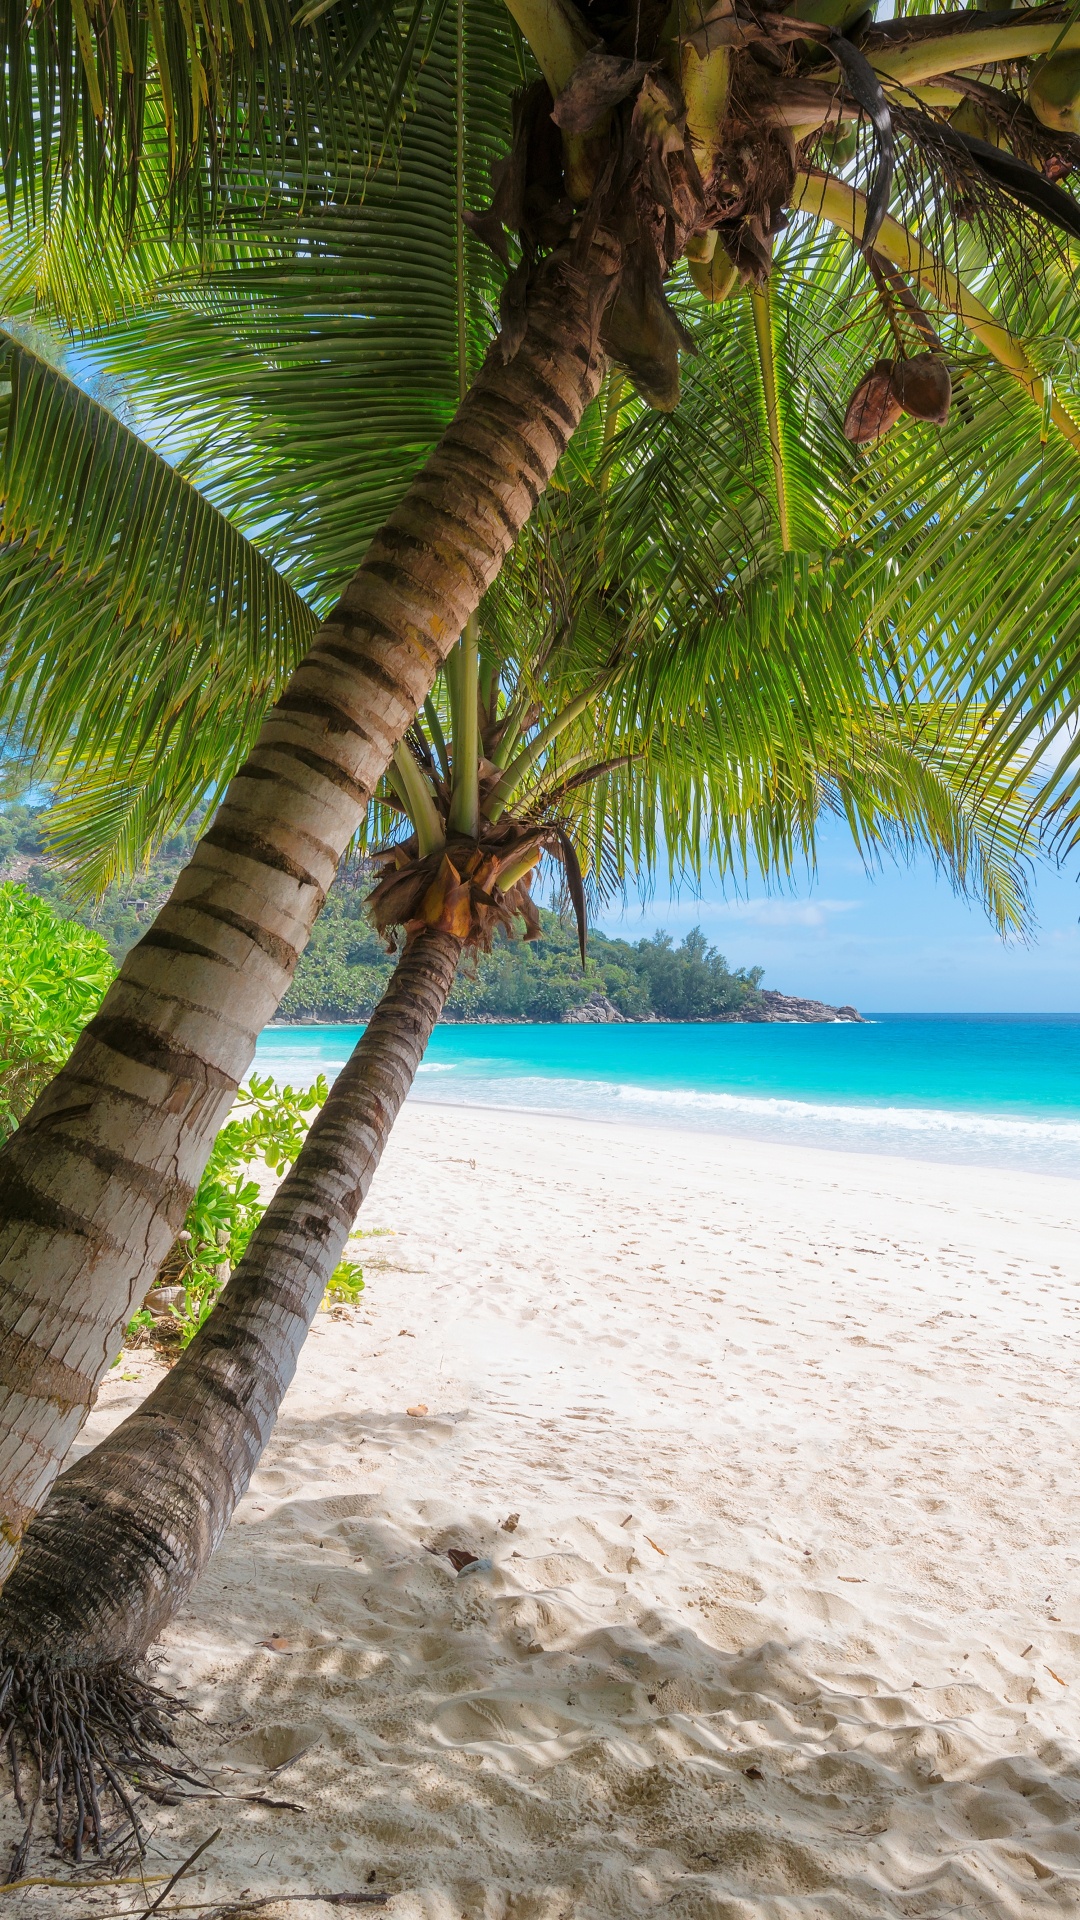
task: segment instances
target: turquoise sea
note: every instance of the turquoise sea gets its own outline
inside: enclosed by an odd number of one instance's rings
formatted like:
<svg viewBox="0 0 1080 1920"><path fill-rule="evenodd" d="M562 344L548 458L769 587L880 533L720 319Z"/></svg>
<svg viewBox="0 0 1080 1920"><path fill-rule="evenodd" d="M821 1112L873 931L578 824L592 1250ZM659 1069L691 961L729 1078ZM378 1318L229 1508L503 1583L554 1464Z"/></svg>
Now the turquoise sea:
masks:
<svg viewBox="0 0 1080 1920"><path fill-rule="evenodd" d="M929 1159L1022 1168L1080 1179L1080 1015L878 1015L861 1025L780 1026L736 1025L449 1025L436 1029L412 1096L425 1102L535 1111ZM360 1026L271 1027L260 1039L255 1067L282 1081L305 1084L322 1072L332 1077L356 1043Z"/></svg>

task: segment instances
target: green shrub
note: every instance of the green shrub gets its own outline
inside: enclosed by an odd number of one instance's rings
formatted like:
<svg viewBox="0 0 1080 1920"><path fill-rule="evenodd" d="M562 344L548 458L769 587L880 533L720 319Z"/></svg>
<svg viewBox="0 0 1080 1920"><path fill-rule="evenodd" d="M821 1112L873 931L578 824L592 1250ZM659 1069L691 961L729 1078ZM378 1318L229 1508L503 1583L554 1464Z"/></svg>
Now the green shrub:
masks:
<svg viewBox="0 0 1080 1920"><path fill-rule="evenodd" d="M296 1160L314 1115L327 1097L328 1084L322 1075L309 1088L278 1087L271 1078L253 1075L240 1091L233 1114L219 1132L180 1235L155 1280L157 1286L183 1286L185 1293L184 1307L171 1309L179 1327L180 1345L186 1346L207 1318L233 1267L239 1262L265 1210L258 1183L246 1169L261 1161L271 1172L284 1173ZM326 1290L329 1300L354 1306L364 1285L361 1267L343 1260L335 1271ZM149 1317L142 1309L127 1326L125 1338L130 1345L139 1339Z"/></svg>
<svg viewBox="0 0 1080 1920"><path fill-rule="evenodd" d="M0 882L0 1139L8 1136L24 1116L39 1091L66 1059L82 1027L95 1012L116 971L102 937L75 922L61 918L46 902L33 896L18 882Z"/></svg>
<svg viewBox="0 0 1080 1920"><path fill-rule="evenodd" d="M338 1265L330 1279L326 1291L327 1299L333 1302L353 1306L358 1303L360 1293L364 1290L363 1270L358 1264L342 1260Z"/></svg>
<svg viewBox="0 0 1080 1920"><path fill-rule="evenodd" d="M13 881L0 883L0 1139L8 1137L28 1110L40 1089L63 1063L83 1026L96 1010L116 971L102 935L58 914L49 903ZM278 1088L269 1077L252 1076L240 1093L232 1115L220 1131L180 1234L154 1284L184 1287L185 1307L173 1311L185 1346L208 1315L232 1267L239 1261L264 1211L259 1186L247 1170L258 1161L275 1173L284 1173L298 1155L313 1116L328 1094L327 1082L321 1077L308 1089ZM336 1303L354 1306L364 1285L361 1267L343 1260L333 1275L326 1293ZM154 1323L152 1314L141 1306L125 1328L128 1345L144 1339Z"/></svg>

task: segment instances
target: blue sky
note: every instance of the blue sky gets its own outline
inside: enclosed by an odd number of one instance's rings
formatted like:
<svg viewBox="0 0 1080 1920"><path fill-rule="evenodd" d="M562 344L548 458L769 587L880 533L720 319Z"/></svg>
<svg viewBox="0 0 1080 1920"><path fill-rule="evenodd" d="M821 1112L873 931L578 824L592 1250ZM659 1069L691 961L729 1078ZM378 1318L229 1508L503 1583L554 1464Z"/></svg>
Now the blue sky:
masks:
<svg viewBox="0 0 1080 1920"><path fill-rule="evenodd" d="M1040 869L1033 889L1039 926L1030 945L1002 943L979 908L957 898L924 858L909 867L888 865L870 879L839 824L822 834L816 878L782 896L751 885L746 898L725 900L719 885L706 886L700 899L686 892L669 900L660 892L642 911L637 902L604 918L605 931L633 940L662 926L678 938L698 923L733 965L762 965L767 986L869 1011L1080 1011L1080 862L1068 872Z"/></svg>

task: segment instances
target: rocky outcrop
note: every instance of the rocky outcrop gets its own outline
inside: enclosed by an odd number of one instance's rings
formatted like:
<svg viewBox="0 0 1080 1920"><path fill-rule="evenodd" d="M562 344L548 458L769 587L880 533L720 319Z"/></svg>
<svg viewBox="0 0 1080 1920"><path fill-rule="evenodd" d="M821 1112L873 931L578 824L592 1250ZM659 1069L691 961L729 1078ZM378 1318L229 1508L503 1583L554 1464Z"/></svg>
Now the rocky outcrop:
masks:
<svg viewBox="0 0 1080 1920"><path fill-rule="evenodd" d="M697 1022L683 1022L652 1014L646 1017L647 1024L832 1023L864 1023L856 1007L848 1005L838 1007L770 990L761 990L755 1000L743 1009ZM561 1024L643 1024L623 1014L607 996L597 990L580 1004L566 1010L561 1016ZM465 1015L451 1010L444 1018L446 1024L545 1024L520 1015L488 1014ZM331 1012L298 1015L291 1021L278 1016L274 1026L335 1023L335 1015Z"/></svg>
<svg viewBox="0 0 1080 1920"><path fill-rule="evenodd" d="M604 994L595 991L584 1003L568 1009L562 1015L562 1023L626 1024L627 1019Z"/></svg>
<svg viewBox="0 0 1080 1920"><path fill-rule="evenodd" d="M739 1016L742 1020L767 1023L862 1023L862 1017L854 1006L846 1005L838 1007L781 993L774 990L762 990L760 997L763 1004L762 1010L749 1012Z"/></svg>

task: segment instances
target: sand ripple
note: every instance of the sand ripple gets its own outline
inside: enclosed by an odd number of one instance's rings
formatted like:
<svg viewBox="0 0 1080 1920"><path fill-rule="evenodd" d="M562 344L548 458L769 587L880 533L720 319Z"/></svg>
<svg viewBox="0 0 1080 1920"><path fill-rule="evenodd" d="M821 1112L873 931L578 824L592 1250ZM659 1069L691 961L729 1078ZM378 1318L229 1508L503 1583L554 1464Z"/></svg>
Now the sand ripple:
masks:
<svg viewBox="0 0 1080 1920"><path fill-rule="evenodd" d="M449 1156L446 1113L407 1113L368 1216L400 1237L365 1244L370 1286L364 1319L322 1327L310 1346L271 1450L216 1562L164 1648L164 1673L202 1714L191 1742L225 1790L298 1802L304 1812L246 1802L163 1809L156 1821L161 1856L173 1864L224 1816L228 1834L187 1896L388 1886L399 1920L617 1920L662 1911L674 1920L1050 1920L1080 1907L1080 1584L1077 1580L1077 1432L1070 1379L1078 1193L1068 1184L725 1145L474 1113L459 1116ZM64 1898L43 1892L10 1897L11 1914L60 1914ZM328 1920L338 1909L317 1903L264 1908L270 1920ZM447 1548L468 1546L488 1565L455 1574ZM88 1897L87 1912L119 1912L115 1894Z"/></svg>

